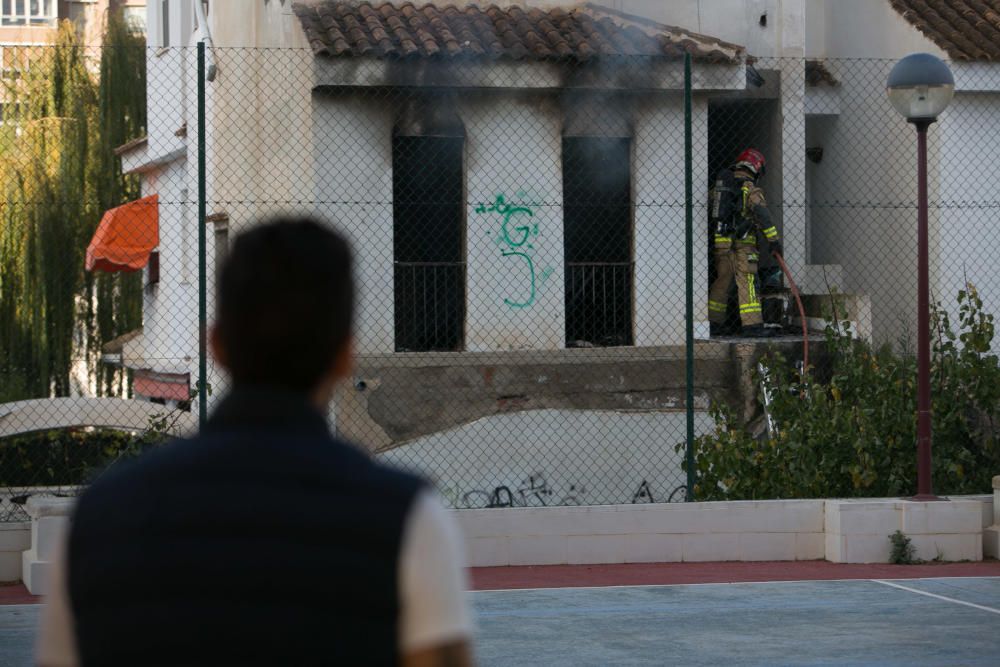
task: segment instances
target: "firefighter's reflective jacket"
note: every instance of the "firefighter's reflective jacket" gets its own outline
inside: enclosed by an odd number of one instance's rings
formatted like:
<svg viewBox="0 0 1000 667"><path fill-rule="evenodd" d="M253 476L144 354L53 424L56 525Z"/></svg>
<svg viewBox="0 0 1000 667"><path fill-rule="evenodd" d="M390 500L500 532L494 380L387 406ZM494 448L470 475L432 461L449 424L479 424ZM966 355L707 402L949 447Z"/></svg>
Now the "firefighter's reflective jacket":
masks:
<svg viewBox="0 0 1000 667"><path fill-rule="evenodd" d="M769 242L780 241L780 236L774 224L767 206L763 189L755 185L750 175L742 171L736 171L734 175L739 185L739 205L736 213L727 220L719 220L715 231L715 246L728 245L737 240L741 240L745 243L756 243L754 232L759 229Z"/></svg>

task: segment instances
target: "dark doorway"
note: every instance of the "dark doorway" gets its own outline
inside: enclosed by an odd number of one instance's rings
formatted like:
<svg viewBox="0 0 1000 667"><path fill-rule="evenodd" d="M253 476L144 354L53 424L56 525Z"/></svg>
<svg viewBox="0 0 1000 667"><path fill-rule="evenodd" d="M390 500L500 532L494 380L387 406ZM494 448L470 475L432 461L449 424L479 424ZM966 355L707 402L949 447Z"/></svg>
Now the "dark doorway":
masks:
<svg viewBox="0 0 1000 667"><path fill-rule="evenodd" d="M633 272L631 182L631 141L627 138L583 137L564 137L562 145L564 218L566 338L566 346L614 346L631 345L633 341Z"/></svg>
<svg viewBox="0 0 1000 667"><path fill-rule="evenodd" d="M717 173L732 164L741 151L749 147L754 147L763 152L766 160L766 171L759 184L764 190L768 206L776 225L781 229L781 166L780 151L781 143L779 104L775 99L729 99L711 100L709 105L708 124L708 167L705 193L713 185ZM739 313L735 285L731 288L726 319L733 325L739 324ZM709 264L709 284L715 280L716 272L712 256L713 230L709 230L706 260ZM775 268L774 263L765 253L761 253L759 269L763 272L770 272ZM758 241L758 247L767 248L761 237Z"/></svg>
<svg viewBox="0 0 1000 667"><path fill-rule="evenodd" d="M395 136L392 145L393 175L395 350L403 351L459 350L463 343L465 304L465 276L463 218L463 137Z"/></svg>

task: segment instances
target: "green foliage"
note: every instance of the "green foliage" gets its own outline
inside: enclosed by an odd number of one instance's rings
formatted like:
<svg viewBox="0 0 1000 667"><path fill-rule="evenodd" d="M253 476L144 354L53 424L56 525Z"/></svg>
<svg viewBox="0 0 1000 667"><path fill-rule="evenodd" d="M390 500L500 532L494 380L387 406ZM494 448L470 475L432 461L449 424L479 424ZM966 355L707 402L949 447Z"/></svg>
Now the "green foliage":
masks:
<svg viewBox="0 0 1000 667"><path fill-rule="evenodd" d="M715 430L695 440L696 498L702 500L825 497L889 497L913 494L916 487L916 364L913 356L886 346L876 348L853 337L847 324L828 322L825 333L826 377L801 376L791 363L775 350L764 358L773 399L769 410L776 427L773 434L755 438L726 405L712 407ZM1000 467L1000 447L995 426L1000 418L1000 370L996 354L990 353L994 333L993 316L982 312L982 302L972 287L958 295L959 329L956 336L946 312L936 304L932 323L937 334L932 357L934 491L941 493L980 493L989 490L991 477Z"/></svg>
<svg viewBox="0 0 1000 667"><path fill-rule="evenodd" d="M3 122L0 126L0 401L70 395L74 361L83 359L92 382L96 378L100 344L139 325L141 314L141 276L136 274L95 276L83 272L84 251L103 212L138 195L138 180L123 175L112 149L145 131L145 45L142 37L125 26L119 12L110 13L101 52L84 49L71 22L62 23L52 46L5 47L15 72L3 80ZM107 369L102 382L96 382L98 393L122 393L126 377Z"/></svg>
<svg viewBox="0 0 1000 667"><path fill-rule="evenodd" d="M87 483L115 464L138 456L150 449L167 442L178 430L178 423L187 412L178 408L151 415L146 428L136 433L93 428L54 430L0 439L0 487L75 486Z"/></svg>
<svg viewBox="0 0 1000 667"><path fill-rule="evenodd" d="M74 486L86 482L96 470L104 468L109 462L119 458L135 446L136 436L130 433L107 430L63 430L37 433L0 440L0 487L67 486Z"/></svg>
<svg viewBox="0 0 1000 667"><path fill-rule="evenodd" d="M130 26L118 12L109 16L103 39L98 86L97 122L100 139L99 147L92 156L90 179L94 186L94 199L98 216L104 211L140 197L139 177L122 175L120 161L112 150L146 133L146 48L143 34ZM91 305L86 314L89 350L96 356L101 344L141 325L142 277L140 273L99 274L85 275L86 303ZM121 394L126 376L106 366L97 394Z"/></svg>
<svg viewBox="0 0 1000 667"><path fill-rule="evenodd" d="M912 544L912 540L898 529L892 534L888 536L892 546L889 559L889 562L895 564L915 564L921 561L914 559L915 548Z"/></svg>

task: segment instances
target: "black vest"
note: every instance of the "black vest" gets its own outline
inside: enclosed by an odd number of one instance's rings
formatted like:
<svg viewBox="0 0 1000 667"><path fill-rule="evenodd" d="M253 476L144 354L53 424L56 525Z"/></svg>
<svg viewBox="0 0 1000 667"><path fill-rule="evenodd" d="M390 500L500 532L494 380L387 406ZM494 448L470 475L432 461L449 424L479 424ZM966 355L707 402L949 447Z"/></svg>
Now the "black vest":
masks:
<svg viewBox="0 0 1000 667"><path fill-rule="evenodd" d="M242 389L227 397L197 439L175 442L102 477L83 494L75 511L69 546L69 588L80 658L85 665L205 665L398 664L399 556L405 520L422 483L414 477L382 468L350 445L330 437L324 418L302 399L275 391Z"/></svg>

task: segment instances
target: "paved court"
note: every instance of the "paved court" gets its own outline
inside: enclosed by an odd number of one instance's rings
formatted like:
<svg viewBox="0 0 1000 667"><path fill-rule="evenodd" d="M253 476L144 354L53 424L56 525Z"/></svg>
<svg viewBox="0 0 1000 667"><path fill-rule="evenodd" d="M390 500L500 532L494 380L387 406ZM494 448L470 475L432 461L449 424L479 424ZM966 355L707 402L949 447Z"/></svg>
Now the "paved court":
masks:
<svg viewBox="0 0 1000 667"><path fill-rule="evenodd" d="M951 578L938 579L815 581L588 588L532 589L472 593L481 629L478 653L483 665L682 665L686 667L713 665L1000 665L1000 578Z"/></svg>
<svg viewBox="0 0 1000 667"><path fill-rule="evenodd" d="M1000 665L1000 577L957 577L924 579L803 581L480 591L471 594L480 629L476 650L482 665L546 665L686 665L984 665ZM31 651L39 605L0 605L0 666L16 667L31 665Z"/></svg>

